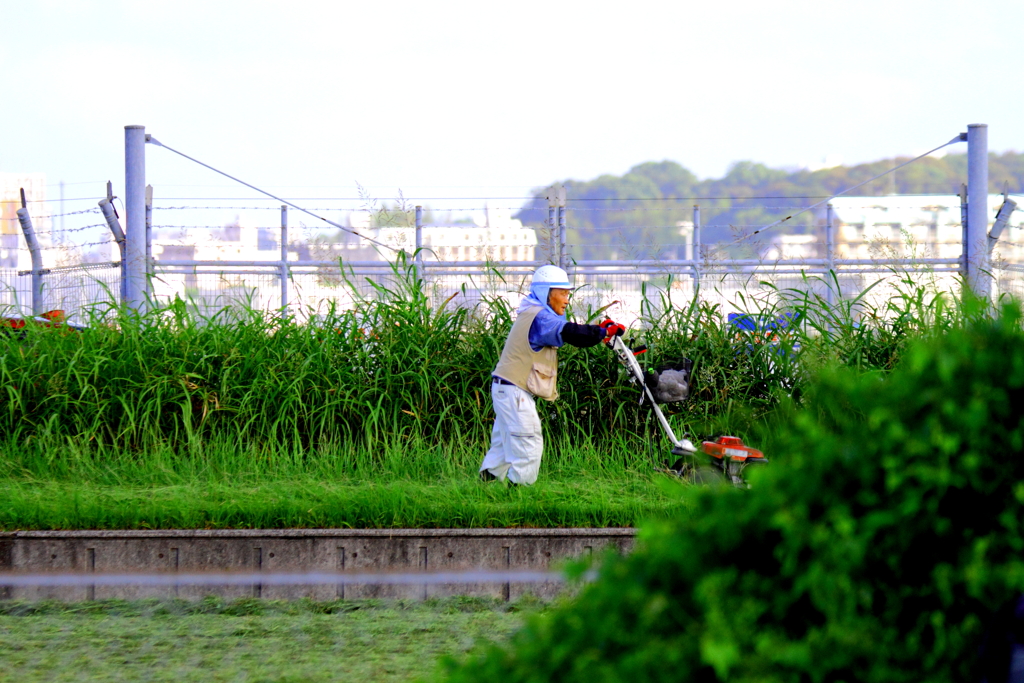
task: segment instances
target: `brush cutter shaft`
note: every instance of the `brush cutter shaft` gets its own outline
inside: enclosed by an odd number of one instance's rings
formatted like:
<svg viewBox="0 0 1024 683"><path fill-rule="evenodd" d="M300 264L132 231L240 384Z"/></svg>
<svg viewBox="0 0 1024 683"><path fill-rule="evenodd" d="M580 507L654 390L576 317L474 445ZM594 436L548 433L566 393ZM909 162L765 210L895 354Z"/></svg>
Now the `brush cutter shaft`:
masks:
<svg viewBox="0 0 1024 683"><path fill-rule="evenodd" d="M631 350L624 343L621 336L612 337L611 347L632 378L638 382L650 403L654 412L666 435L675 447L692 453L696 450L692 443L687 439L679 441L650 390L646 385L643 371Z"/></svg>

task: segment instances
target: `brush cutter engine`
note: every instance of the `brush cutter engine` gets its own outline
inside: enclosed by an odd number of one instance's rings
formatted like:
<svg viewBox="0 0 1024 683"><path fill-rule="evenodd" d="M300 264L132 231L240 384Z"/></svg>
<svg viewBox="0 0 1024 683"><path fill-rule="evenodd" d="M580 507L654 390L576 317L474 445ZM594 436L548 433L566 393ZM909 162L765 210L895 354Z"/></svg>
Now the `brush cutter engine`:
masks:
<svg viewBox="0 0 1024 683"><path fill-rule="evenodd" d="M702 442L700 451L709 456L712 465L731 483L737 486L747 486L746 482L743 476L743 472L747 467L767 464L768 460L761 451L747 446L743 442L739 437L729 436L721 436L714 440Z"/></svg>

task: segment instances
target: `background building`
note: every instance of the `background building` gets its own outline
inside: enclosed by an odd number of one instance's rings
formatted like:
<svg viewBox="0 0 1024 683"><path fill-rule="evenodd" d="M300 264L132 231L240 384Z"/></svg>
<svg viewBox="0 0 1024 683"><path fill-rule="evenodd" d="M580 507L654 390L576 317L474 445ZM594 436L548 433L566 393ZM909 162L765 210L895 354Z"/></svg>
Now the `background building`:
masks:
<svg viewBox="0 0 1024 683"><path fill-rule="evenodd" d="M22 174L4 173L0 175L0 268L6 268L23 270L31 267L30 255L28 251L17 215L17 211L21 206L20 189L25 189L28 210L33 220L33 226L40 244L45 247L52 245L51 232L53 223L50 217L51 211L46 202L46 176L41 173L26 173ZM44 249L44 266L51 266L47 253Z"/></svg>

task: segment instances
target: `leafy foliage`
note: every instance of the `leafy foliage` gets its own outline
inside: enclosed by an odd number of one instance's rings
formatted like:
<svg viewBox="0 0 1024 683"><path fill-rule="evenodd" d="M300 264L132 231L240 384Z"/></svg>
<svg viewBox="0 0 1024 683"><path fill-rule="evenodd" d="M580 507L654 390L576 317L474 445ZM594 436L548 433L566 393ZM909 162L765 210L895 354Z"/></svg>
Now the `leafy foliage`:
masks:
<svg viewBox="0 0 1024 683"><path fill-rule="evenodd" d="M976 657L987 625L1000 607L1024 592L1024 339L1019 308L1006 307L997 318L975 317L941 335L911 344L889 377L838 370L823 372L810 387L806 410L789 409L775 428L777 463L754 474L752 490L705 488L685 491L691 514L644 528L639 550L627 557L606 558L595 581L571 604L533 621L509 645L484 648L462 663L446 663L447 681L683 681L978 681L983 663ZM990 675L1008 661L988 663Z"/></svg>
<svg viewBox="0 0 1024 683"><path fill-rule="evenodd" d="M648 258L680 255L667 246L680 241L676 222L689 219L692 206L698 202L706 216L714 215L713 225L705 225L702 241L707 244L733 239L730 227L742 232L745 226L762 226L788 215L785 205L801 198L822 199L866 180L908 159L897 158L850 166L839 166L817 170L779 170L751 161L737 161L722 178L700 179L675 161L639 163L620 177L606 174L589 181L564 180L570 202L569 243L606 247L629 244L636 253L623 255ZM870 196L894 194L957 194L966 179L966 154L950 154L941 158L927 157L859 189L857 193ZM990 192L1024 192L1024 153L990 154ZM547 214L544 191L537 191L534 198L516 216L527 225L542 226ZM595 247L581 246L576 258L607 258L607 251L595 251ZM793 226L797 232L810 226Z"/></svg>

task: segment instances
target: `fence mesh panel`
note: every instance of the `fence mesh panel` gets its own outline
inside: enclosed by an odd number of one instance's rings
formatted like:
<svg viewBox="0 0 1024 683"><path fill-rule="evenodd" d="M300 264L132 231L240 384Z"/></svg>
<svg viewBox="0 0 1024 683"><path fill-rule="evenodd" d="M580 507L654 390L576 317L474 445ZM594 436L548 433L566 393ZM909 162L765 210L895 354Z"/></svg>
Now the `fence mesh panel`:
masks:
<svg viewBox="0 0 1024 683"><path fill-rule="evenodd" d="M760 221L800 212L799 200L737 200L724 203L711 201L698 213L690 205L624 200L622 205L579 202L566 209L564 259L579 289L573 302L577 314L618 301L617 315L625 319L640 318L642 299L652 314L665 304L684 305L696 295L728 312L741 309L745 298L776 295L794 298L806 295L828 300L857 297L870 288L864 302L878 309L888 297L899 296L901 281L923 284L931 291L958 292L962 234L957 196L839 197L832 232L828 233L825 209L803 213L792 225L759 233ZM181 297L209 315L226 306L247 305L259 310L309 315L330 307L351 308L359 298L385 296L405 286L389 252L342 231L329 237L302 223L289 227L280 207L255 202L218 206L214 201L199 200L153 207L153 276L150 295L161 304ZM423 263L417 273L434 305L474 306L484 299L505 298L512 306L527 289L530 275L538 263L557 261L559 232L548 224L548 210L536 203L519 209L504 204L483 228L464 225L424 225L424 250L417 259L411 252L415 241L411 210L359 210L340 200L314 209L332 217L361 216L371 222L359 230L407 251L405 266ZM74 264L87 256L85 248L116 258L117 250L94 208L68 214L74 225L60 237L93 240L77 246L54 241L44 256L43 301L36 311L59 309L80 318L91 305L119 303L120 273L116 263ZM993 251L993 293L1024 297L1024 228L1018 211ZM21 259L19 268L0 269L0 306L25 314L33 309L32 285ZM287 274L282 284L282 253L288 259ZM519 256L480 265L504 254ZM472 210L479 210L486 200L473 200ZM50 268L50 262L74 265ZM831 262L835 275L825 275Z"/></svg>

